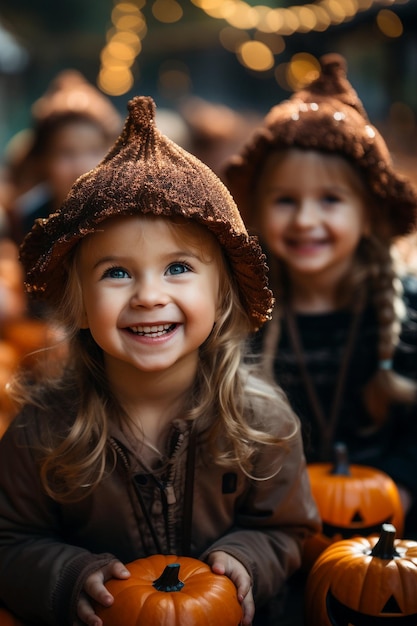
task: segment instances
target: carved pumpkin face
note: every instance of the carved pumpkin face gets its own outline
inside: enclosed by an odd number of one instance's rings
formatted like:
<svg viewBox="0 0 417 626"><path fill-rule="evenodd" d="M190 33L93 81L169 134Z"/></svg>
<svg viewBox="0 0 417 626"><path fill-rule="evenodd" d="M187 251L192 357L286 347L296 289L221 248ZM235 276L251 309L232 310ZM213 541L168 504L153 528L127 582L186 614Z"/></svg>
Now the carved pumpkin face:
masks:
<svg viewBox="0 0 417 626"><path fill-rule="evenodd" d="M389 524L384 524L380 537L360 537L336 542L328 547L319 557L308 575L306 587L305 617L307 626L376 626L388 625L405 626L417 626L417 542L406 540L395 540L395 528Z"/></svg>
<svg viewBox="0 0 417 626"><path fill-rule="evenodd" d="M336 599L333 594L329 590L326 600L326 604L329 621L332 626L383 626L383 624L399 626L416 626L417 622L417 613L404 615L393 596L391 596L379 613L375 616L360 612L349 607Z"/></svg>
<svg viewBox="0 0 417 626"><path fill-rule="evenodd" d="M392 523L397 529L398 533L402 535L404 520L401 502L398 490L393 480L386 474L373 468L359 465L348 465L345 458L337 457L336 464L326 463L308 464L308 470L312 492L322 520L322 532L308 539L305 545L303 559L304 569L308 570L322 551L333 542L358 536L368 536L379 533L383 523Z"/></svg>
<svg viewBox="0 0 417 626"><path fill-rule="evenodd" d="M103 621L104 626L196 626L238 626L242 619L242 608L237 598L236 586L225 576L214 574L208 565L196 559L185 557L156 555L136 560L126 566L132 576L125 580L110 579L105 585L116 600L110 608L96 606L96 612Z"/></svg>

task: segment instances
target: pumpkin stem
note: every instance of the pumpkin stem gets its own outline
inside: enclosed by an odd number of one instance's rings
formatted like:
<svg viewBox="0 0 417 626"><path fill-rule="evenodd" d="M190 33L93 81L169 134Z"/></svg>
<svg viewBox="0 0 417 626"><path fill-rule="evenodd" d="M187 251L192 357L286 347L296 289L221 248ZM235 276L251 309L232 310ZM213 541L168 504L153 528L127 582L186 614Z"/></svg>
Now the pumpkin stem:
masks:
<svg viewBox="0 0 417 626"><path fill-rule="evenodd" d="M384 560L390 560L401 555L394 549L394 541L396 533L396 528L391 524L386 523L382 525L380 537L378 541L375 545L370 553L371 557L377 557Z"/></svg>
<svg viewBox="0 0 417 626"><path fill-rule="evenodd" d="M334 465L330 473L333 475L350 476L349 460L348 456L347 447L344 443L340 442L336 442L334 446L334 456L335 458Z"/></svg>
<svg viewBox="0 0 417 626"><path fill-rule="evenodd" d="M172 563L167 565L164 570L160 577L153 582L153 586L159 591L169 592L176 591L180 591L184 587L184 583L180 581L178 575L180 567L180 564L176 563Z"/></svg>

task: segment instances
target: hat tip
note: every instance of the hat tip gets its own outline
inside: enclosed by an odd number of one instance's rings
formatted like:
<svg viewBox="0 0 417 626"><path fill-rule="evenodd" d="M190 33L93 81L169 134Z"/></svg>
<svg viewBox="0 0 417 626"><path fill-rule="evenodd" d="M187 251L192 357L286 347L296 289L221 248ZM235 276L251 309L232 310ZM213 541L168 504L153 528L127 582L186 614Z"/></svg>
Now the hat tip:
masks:
<svg viewBox="0 0 417 626"><path fill-rule="evenodd" d="M127 106L130 118L136 128L139 129L147 128L154 125L156 110L156 106L152 97L148 96L136 96L128 102Z"/></svg>
<svg viewBox="0 0 417 626"><path fill-rule="evenodd" d="M330 75L346 78L348 69L347 62L345 58L341 54L337 53L329 53L320 57L320 62L322 73L329 76Z"/></svg>

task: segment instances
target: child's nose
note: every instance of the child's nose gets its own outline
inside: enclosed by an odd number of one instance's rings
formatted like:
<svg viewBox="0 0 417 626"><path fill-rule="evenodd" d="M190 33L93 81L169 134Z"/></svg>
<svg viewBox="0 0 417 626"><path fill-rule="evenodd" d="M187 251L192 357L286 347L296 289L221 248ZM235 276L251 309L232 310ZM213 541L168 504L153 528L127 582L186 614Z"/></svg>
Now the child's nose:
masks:
<svg viewBox="0 0 417 626"><path fill-rule="evenodd" d="M315 201L312 199L305 199L300 202L298 209L295 214L295 220L296 224L300 227L308 227L315 224L317 220L317 207Z"/></svg>
<svg viewBox="0 0 417 626"><path fill-rule="evenodd" d="M169 300L169 297L161 282L154 278L150 277L145 277L135 283L134 290L131 299L131 305L135 307L142 307L149 308L157 306L163 306L167 304Z"/></svg>

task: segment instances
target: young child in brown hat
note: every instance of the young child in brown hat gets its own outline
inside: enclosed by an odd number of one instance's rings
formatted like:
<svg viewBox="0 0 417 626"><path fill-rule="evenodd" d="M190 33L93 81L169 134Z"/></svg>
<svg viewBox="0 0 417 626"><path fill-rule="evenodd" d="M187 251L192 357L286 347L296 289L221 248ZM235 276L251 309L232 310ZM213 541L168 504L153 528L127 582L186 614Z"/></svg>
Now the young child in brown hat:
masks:
<svg viewBox="0 0 417 626"><path fill-rule="evenodd" d="M122 119L112 102L80 73L72 69L67 69L60 72L51 82L46 91L32 106L32 119L30 128L20 133L11 143L20 142L20 150L9 150L8 170L11 184L16 188L8 206L14 240L19 244L30 229L35 219L43 217L58 209L67 195L72 185L79 176L96 166L104 157L122 130Z"/></svg>
<svg viewBox="0 0 417 626"><path fill-rule="evenodd" d="M189 555L210 563L214 572L231 577L243 608L243 625L252 623L255 602L259 607L277 593L289 575L299 566L303 539L318 529L317 511L309 489L298 421L280 389L266 383L242 362L242 341L269 318L273 301L267 285L265 258L255 238L248 235L230 193L210 169L161 134L154 125L155 106L151 98L138 97L129 102L129 114L123 132L104 160L94 169L77 180L62 207L48 218L38 220L20 248L28 292L44 301L69 331L70 356L58 380L21 388L23 408L0 442L0 601L25 620L49 625L102 624L92 604L110 605L114 600L103 584L108 578L127 578L126 562L155 553Z"/></svg>
<svg viewBox="0 0 417 626"><path fill-rule="evenodd" d="M416 378L417 374L415 312L410 308L417 295L404 289L391 255L394 239L415 229L417 194L410 182L394 171L386 144L376 128L372 126L357 94L347 79L345 59L336 54L323 56L320 76L308 86L272 109L240 154L230 159L225 169L225 179L250 231L259 234L271 269L271 287L279 303L272 320L256 335L255 347L262 355L266 375L273 377L282 385L301 420L307 461L331 461L334 442L342 441L347 445L351 462L373 466L387 472L398 485L407 518L406 533L415 535L416 529L412 504L417 502L417 459Z"/></svg>

